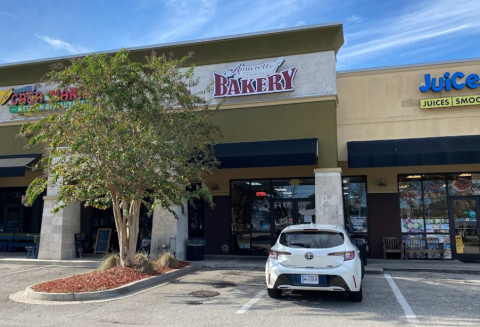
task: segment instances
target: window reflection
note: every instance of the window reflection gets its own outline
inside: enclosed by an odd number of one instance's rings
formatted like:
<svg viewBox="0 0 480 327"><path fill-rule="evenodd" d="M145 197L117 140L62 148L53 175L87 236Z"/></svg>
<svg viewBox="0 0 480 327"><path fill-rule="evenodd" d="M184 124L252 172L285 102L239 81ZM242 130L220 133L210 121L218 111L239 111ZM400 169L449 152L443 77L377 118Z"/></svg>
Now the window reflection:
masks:
<svg viewBox="0 0 480 327"><path fill-rule="evenodd" d="M367 198L366 177L343 177L343 187L344 207L346 227L350 233L368 233L367 220Z"/></svg>

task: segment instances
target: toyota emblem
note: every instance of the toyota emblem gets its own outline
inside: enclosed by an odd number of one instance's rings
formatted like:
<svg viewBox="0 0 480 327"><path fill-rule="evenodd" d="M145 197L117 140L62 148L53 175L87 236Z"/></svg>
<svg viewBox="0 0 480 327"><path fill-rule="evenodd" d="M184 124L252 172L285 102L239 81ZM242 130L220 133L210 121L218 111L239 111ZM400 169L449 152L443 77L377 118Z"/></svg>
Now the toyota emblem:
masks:
<svg viewBox="0 0 480 327"><path fill-rule="evenodd" d="M314 254L310 252L306 252L308 253L304 253L306 254L304 255L306 259L311 260L309 259L313 259L314 255Z"/></svg>

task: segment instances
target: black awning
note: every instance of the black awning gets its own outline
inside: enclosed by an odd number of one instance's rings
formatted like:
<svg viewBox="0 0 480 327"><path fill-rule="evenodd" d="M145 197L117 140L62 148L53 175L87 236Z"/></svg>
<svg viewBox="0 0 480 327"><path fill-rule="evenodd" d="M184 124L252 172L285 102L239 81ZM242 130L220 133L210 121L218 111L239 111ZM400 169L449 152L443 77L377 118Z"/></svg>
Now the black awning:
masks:
<svg viewBox="0 0 480 327"><path fill-rule="evenodd" d="M474 135L470 136L463 136L428 138L404 139L394 140L362 141L348 142L348 168L354 168L381 167L407 166L438 165L463 164L469 164L480 163L480 135Z"/></svg>
<svg viewBox="0 0 480 327"><path fill-rule="evenodd" d="M0 156L0 177L18 177L25 176L25 167L33 161L41 156L41 154L25 154L21 155L14 155Z"/></svg>
<svg viewBox="0 0 480 327"><path fill-rule="evenodd" d="M317 161L318 145L317 139L297 139L293 140L264 141L254 142L231 143L217 144L215 147L215 154L217 158L221 163L219 168L223 169L228 168L241 168L262 167L285 166L308 165L315 165Z"/></svg>

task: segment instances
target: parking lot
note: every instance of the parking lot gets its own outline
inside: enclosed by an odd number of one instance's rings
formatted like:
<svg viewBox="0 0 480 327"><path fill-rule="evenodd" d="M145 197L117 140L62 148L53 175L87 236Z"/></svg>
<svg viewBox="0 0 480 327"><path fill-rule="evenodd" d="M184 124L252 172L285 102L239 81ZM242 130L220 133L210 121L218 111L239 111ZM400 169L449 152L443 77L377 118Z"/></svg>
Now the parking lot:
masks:
<svg viewBox="0 0 480 327"><path fill-rule="evenodd" d="M223 270L205 269L179 280L112 301L66 304L37 304L16 302L9 299L9 295L24 290L27 286L46 280L82 273L90 269L53 266L29 266L1 264L0 269L0 326L108 326L112 325L133 326L341 326L398 326L408 324L423 326L480 326L480 305L477 299L480 288L480 276L456 274L390 272L389 274L367 275L364 280L364 301L360 303L350 303L344 293L325 293L301 292L285 293L281 299L273 300L266 295L263 270ZM212 297L195 297L189 294L196 291L215 292L220 293Z"/></svg>

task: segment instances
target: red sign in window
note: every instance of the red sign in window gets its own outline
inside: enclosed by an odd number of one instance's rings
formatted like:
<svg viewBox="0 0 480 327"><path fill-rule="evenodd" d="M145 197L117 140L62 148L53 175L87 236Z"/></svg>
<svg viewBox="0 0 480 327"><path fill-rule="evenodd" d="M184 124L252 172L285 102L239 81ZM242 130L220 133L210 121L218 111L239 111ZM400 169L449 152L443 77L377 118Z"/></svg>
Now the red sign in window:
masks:
<svg viewBox="0 0 480 327"><path fill-rule="evenodd" d="M259 197L265 196L268 194L265 192L256 192L256 196Z"/></svg>

